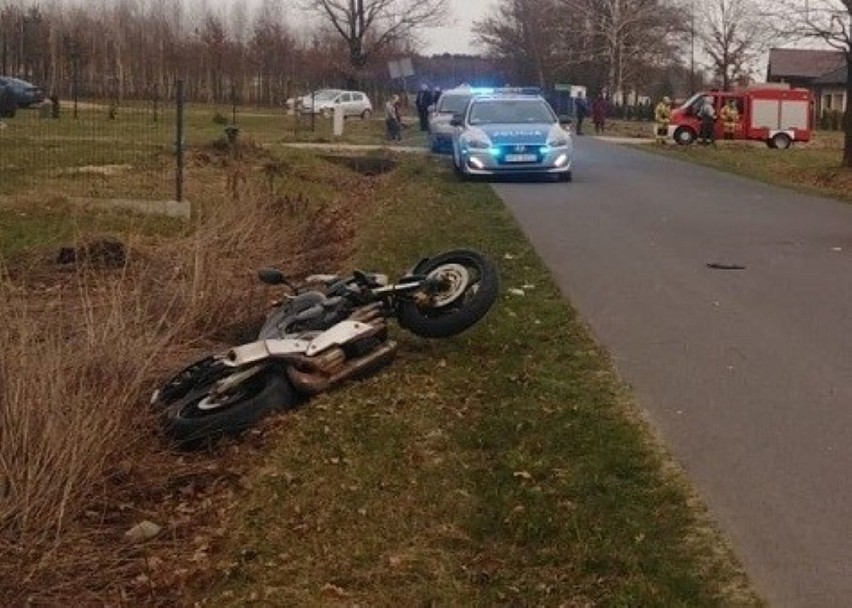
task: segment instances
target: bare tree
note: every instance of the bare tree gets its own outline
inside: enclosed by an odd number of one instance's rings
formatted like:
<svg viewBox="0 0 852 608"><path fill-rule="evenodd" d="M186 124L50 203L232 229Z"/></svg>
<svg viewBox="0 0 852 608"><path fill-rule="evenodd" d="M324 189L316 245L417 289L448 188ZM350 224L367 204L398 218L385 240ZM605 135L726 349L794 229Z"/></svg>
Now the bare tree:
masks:
<svg viewBox="0 0 852 608"><path fill-rule="evenodd" d="M473 31L476 40L493 55L509 61L513 64L515 77L528 82L534 82L543 87L553 83L555 63L558 59L559 20L557 16L556 0L505 0L493 14L474 24Z"/></svg>
<svg viewBox="0 0 852 608"><path fill-rule="evenodd" d="M852 0L774 0L770 8L764 11L764 15L774 19L777 31L781 34L791 38L818 40L843 53L846 59L846 88L845 92L846 106L844 118L845 132L842 166L852 169Z"/></svg>
<svg viewBox="0 0 852 608"><path fill-rule="evenodd" d="M696 21L697 34L705 52L711 59L711 68L724 90L729 90L733 82L751 72L751 62L757 59L766 47L768 30L752 0L706 0L702 4L702 10Z"/></svg>
<svg viewBox="0 0 852 608"><path fill-rule="evenodd" d="M592 52L602 59L607 71L606 78L607 88L614 93L623 95L628 84L634 83L646 69L672 61L676 51L667 42L671 34L683 29L683 16L669 3L658 0L562 0L570 12L583 17L582 21L591 28Z"/></svg>
<svg viewBox="0 0 852 608"><path fill-rule="evenodd" d="M447 14L448 0L303 0L303 6L306 10L315 14L332 27L346 43L348 50L350 67L357 72L366 67L372 55L390 45L414 34L418 29L440 25Z"/></svg>
<svg viewBox="0 0 852 608"><path fill-rule="evenodd" d="M670 0L501 0L492 15L476 24L474 30L479 41L490 53L513 61L525 78L543 85L562 79L571 82L582 82L597 90L605 89L622 97L626 89L634 89L640 86L653 87L648 77L675 62L677 50L670 41L675 39L669 35L685 28L683 13L676 10Z"/></svg>

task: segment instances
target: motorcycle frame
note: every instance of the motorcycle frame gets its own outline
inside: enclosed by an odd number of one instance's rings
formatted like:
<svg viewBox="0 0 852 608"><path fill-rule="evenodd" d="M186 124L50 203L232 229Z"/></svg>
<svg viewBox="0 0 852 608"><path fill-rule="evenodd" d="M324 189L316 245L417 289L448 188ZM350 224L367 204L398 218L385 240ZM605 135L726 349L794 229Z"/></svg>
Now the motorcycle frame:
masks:
<svg viewBox="0 0 852 608"><path fill-rule="evenodd" d="M286 361L296 355L315 356L335 346L341 346L353 340L375 333L376 329L374 325L355 321L341 321L309 341L291 338L269 339L257 341L238 346L229 350L223 361L228 367L241 367L269 359L278 359Z"/></svg>

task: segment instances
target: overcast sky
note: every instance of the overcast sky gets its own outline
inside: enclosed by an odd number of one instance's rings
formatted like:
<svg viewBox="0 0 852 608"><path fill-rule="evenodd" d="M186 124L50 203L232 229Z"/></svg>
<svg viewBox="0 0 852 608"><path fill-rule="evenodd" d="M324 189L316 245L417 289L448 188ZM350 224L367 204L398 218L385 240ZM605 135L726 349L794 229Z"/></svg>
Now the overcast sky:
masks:
<svg viewBox="0 0 852 608"><path fill-rule="evenodd" d="M480 19L486 15L494 0L450 0L452 14L448 22L448 27L438 28L423 31L422 36L425 44L424 52L428 54L449 52L450 53L473 53L478 51L471 46L471 36L470 29L474 20Z"/></svg>

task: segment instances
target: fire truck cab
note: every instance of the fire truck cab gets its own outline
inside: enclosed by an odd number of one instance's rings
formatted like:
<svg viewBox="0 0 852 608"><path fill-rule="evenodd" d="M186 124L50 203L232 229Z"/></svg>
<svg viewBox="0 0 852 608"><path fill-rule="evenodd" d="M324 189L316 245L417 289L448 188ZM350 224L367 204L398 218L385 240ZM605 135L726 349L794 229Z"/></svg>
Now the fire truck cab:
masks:
<svg viewBox="0 0 852 608"><path fill-rule="evenodd" d="M795 142L808 142L811 138L813 127L813 99L809 90L790 87L784 84L762 84L732 91L713 90L697 93L673 111L668 134L679 145L689 145L695 141L700 131L698 112L704 97L711 96L716 110L715 135L720 140L724 134L724 125L719 116L722 108L731 98L735 101L739 116L734 139L764 141L770 148L787 149Z"/></svg>

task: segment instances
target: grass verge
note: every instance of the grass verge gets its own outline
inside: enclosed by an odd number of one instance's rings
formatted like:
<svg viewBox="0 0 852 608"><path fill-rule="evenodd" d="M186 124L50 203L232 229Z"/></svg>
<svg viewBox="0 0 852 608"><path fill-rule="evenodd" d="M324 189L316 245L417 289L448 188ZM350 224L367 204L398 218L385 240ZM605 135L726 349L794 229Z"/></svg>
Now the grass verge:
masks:
<svg viewBox="0 0 852 608"><path fill-rule="evenodd" d="M641 149L712 167L775 185L852 202L852 170L840 167L842 152L840 134L823 132L816 134L812 143L793 147L787 150L772 150L757 142L728 142L720 141L717 147L708 147L699 145L683 146L669 145L665 146L643 145Z"/></svg>
<svg viewBox="0 0 852 608"><path fill-rule="evenodd" d="M486 184L458 184L441 162L425 159L403 159L401 167L382 182L360 236L358 264L371 269L401 272L423 255L458 246L478 247L499 261L505 291L494 310L474 329L455 339L427 341L397 331L402 350L398 361L378 375L319 398L283 420L264 463L244 484L250 489L233 512L226 545L194 598L208 606L339 606L762 606L681 476L659 448L611 369L607 356L592 341L582 323L561 295L509 214ZM526 296L510 295L509 288L524 289Z"/></svg>

